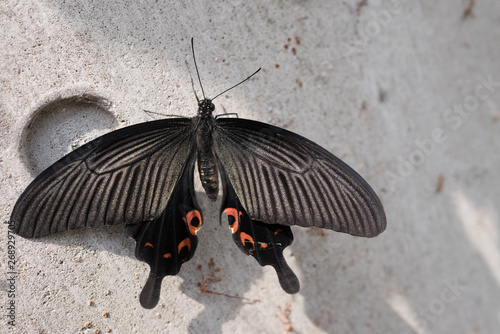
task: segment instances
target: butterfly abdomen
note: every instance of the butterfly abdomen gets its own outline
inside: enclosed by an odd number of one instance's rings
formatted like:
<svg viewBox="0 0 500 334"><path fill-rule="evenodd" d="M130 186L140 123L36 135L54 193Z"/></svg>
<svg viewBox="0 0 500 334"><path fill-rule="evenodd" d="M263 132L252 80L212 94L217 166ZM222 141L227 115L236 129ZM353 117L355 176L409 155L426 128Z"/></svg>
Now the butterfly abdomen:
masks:
<svg viewBox="0 0 500 334"><path fill-rule="evenodd" d="M218 173L213 154L212 153L206 154L202 152L199 152L198 157L198 168L200 175L200 179L208 197L213 201L215 201L217 197L218 193Z"/></svg>
<svg viewBox="0 0 500 334"><path fill-rule="evenodd" d="M212 149L213 143L211 125L212 127L213 118L202 118L199 125L196 142L197 146L197 160L200 179L207 196L213 201L217 199L219 185L218 180L218 170L214 154Z"/></svg>

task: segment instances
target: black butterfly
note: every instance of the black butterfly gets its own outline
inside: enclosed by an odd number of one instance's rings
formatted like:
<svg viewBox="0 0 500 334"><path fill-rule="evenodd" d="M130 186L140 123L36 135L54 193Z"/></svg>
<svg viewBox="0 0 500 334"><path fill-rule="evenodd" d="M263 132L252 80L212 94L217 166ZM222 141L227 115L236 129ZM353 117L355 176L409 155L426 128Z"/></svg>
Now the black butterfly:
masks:
<svg viewBox="0 0 500 334"><path fill-rule="evenodd" d="M194 167L197 160L201 182L209 198L215 202L221 185L223 192L221 212L228 215L234 241L243 252L253 256L261 266L270 265L275 268L282 288L288 293L297 293L300 287L299 281L284 259L282 251L294 241L290 225L325 228L358 236L373 237L385 230L386 220L382 204L370 186L351 168L332 154L304 137L271 125L251 120L213 116L214 104L206 97L198 101L198 115L193 118L172 118L142 123L117 130L96 139L68 154L39 175L27 188L16 203L11 218L16 233L27 238L40 237L58 232L84 227L124 224L127 234L136 240L136 257L150 265L151 271L140 297L141 306L152 309L158 303L162 279L167 275L176 275L183 263L192 258L197 245L197 232L204 221L194 194Z"/></svg>

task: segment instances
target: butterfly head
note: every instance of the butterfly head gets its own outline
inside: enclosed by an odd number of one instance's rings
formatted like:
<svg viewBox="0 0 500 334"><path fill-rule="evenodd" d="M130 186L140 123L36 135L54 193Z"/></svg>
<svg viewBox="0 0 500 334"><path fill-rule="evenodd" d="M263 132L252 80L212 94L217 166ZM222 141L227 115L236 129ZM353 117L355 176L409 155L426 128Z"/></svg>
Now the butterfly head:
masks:
<svg viewBox="0 0 500 334"><path fill-rule="evenodd" d="M211 116L213 111L215 110L215 105L213 104L211 99L206 98L204 99L199 101L198 104L198 111L199 115L204 116Z"/></svg>

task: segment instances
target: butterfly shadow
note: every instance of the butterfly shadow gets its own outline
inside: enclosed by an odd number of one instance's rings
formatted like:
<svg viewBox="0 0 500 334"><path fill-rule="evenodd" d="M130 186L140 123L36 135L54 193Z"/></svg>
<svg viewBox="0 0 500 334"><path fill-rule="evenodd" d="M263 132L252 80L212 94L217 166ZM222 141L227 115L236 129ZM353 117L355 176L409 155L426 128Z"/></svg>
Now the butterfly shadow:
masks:
<svg viewBox="0 0 500 334"><path fill-rule="evenodd" d="M370 276L372 272L367 271L367 262L374 262L369 264L370 268L379 266L375 271L384 269L385 256L376 253L380 246L379 238L384 237L384 234L375 239L358 238L336 232L314 229L295 231L295 241L291 248L295 262L299 269L297 270L302 284L300 293L304 298L304 309L305 313L316 327L328 332L342 328L350 328L356 333L364 323L368 323L374 318L378 318L378 314L386 314L385 321L388 317L392 319L390 323L397 323L399 329L403 328L402 333L414 333L410 325L387 303L387 299L379 289L381 287ZM374 324L373 328L384 328Z"/></svg>
<svg viewBox="0 0 500 334"><path fill-rule="evenodd" d="M38 238L29 239L29 243L45 245L46 248L51 245L63 247L69 249L76 249L75 252L79 252L76 246L86 251L98 252L103 254L106 252L115 254L121 257L127 257L135 260L134 251L135 241L124 234L124 225L117 225L115 226L103 226L96 228L84 228L66 231ZM82 262L79 257L71 260L76 263ZM65 260L61 259L61 263Z"/></svg>
<svg viewBox="0 0 500 334"><path fill-rule="evenodd" d="M480 242L472 217L495 229L499 228L499 212L493 200L485 200L484 192L471 190L464 186L451 194L432 195L416 203L396 204L406 208L415 207L406 215L402 215L387 204L388 221L394 223L383 234L374 239L361 239L329 231L312 230L295 233L295 241L291 248L302 284L300 294L304 296L304 310L313 324L328 333L341 328L349 328L354 332L395 332L409 334L424 332L447 332L451 323L456 328L472 325L477 317L477 305L473 302L482 291L480 287L488 287L483 293L484 305L494 305L500 296L495 268L491 266L489 247L495 244L495 236L484 235ZM498 309L488 307L481 312L484 329L498 327L496 313ZM464 313L463 320L454 317L458 308ZM478 274L471 275L471 265ZM405 305L406 310L401 312L401 305Z"/></svg>

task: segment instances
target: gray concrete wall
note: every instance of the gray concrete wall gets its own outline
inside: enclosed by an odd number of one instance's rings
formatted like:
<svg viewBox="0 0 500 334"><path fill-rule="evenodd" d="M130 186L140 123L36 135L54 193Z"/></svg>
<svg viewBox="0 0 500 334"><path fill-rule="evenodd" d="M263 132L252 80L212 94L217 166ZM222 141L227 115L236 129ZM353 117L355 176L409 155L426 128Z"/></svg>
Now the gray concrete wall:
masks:
<svg viewBox="0 0 500 334"><path fill-rule="evenodd" d="M134 258L134 241L123 236L121 227L73 231L36 240L15 239L16 280L9 280L7 226L0 231L1 301L1 332L32 333L91 333L109 328L115 333L279 333L288 329L279 312L289 305L288 321L296 333L495 333L500 325L499 171L500 163L500 2L493 0L476 1L469 15L463 16L469 1L220 1L204 2L126 1L113 2L77 1L3 1L0 5L0 164L2 220L8 220L15 201L36 174L69 151L92 138L116 128L152 119L144 110L192 117L197 111L186 63L193 69L189 39L194 36L202 79L208 96L215 95L262 66L261 74L215 101L219 112L236 112L241 117L272 123L309 137L347 162L367 179L385 204L389 228L379 237L369 240L327 231L294 228L295 241L285 254L302 282L301 292L293 297L282 292L272 268L261 269L253 259L238 252L226 227L219 225L216 208L207 206L198 251L176 277L165 278L159 306L152 310L142 309L137 298L149 272L148 266ZM223 280L209 285L213 291L260 300L256 302L197 292L200 275L197 265L202 264L205 271L212 256ZM16 328L7 325L8 303L15 300ZM10 288L15 287L15 299L8 297Z"/></svg>

